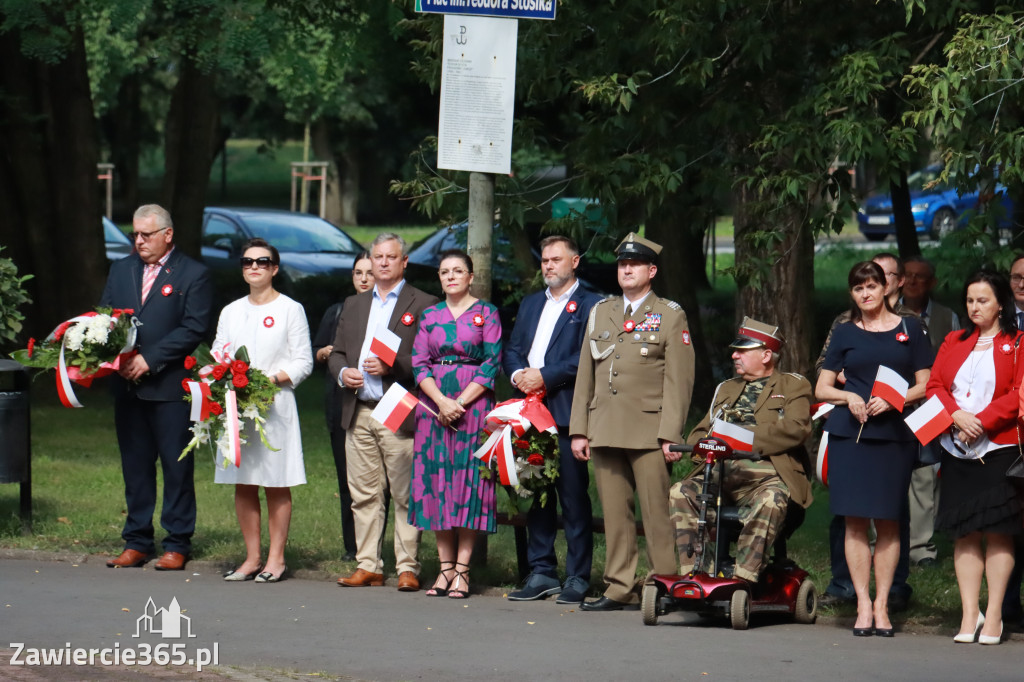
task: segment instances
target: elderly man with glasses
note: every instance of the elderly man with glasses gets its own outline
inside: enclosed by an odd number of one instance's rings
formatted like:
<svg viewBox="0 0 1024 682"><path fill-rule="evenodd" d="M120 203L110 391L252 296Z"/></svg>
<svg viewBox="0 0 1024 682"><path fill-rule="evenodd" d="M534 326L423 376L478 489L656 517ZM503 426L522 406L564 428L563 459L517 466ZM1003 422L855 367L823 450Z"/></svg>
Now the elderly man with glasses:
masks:
<svg viewBox="0 0 1024 682"><path fill-rule="evenodd" d="M156 570L182 570L189 555L196 516L192 458L178 459L190 439L188 403L183 400L182 381L188 374L183 360L196 349L211 324L213 286L207 268L175 248L173 224L169 212L155 204L140 206L133 218L135 253L112 264L100 305L133 310L139 323L136 354L120 368L115 387L115 424L121 456L127 511L122 536L126 545L120 556L107 562L108 567L140 567L149 560L155 551L153 517L156 501L156 463L160 461L164 485L161 524L167 534L161 543L164 553L155 564Z"/></svg>

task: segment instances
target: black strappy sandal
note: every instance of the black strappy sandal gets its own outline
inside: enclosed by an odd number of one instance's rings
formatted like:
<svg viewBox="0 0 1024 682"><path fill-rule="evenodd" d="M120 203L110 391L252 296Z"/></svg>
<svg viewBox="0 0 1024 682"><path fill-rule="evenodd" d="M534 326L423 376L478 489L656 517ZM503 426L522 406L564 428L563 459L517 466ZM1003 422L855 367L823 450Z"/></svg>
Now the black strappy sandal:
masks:
<svg viewBox="0 0 1024 682"><path fill-rule="evenodd" d="M460 571L456 569L455 586L448 590L448 599L467 599L470 594L470 590L467 576L469 565L457 562L454 566L465 566L466 570ZM460 583L465 587L459 587Z"/></svg>
<svg viewBox="0 0 1024 682"><path fill-rule="evenodd" d="M448 589L453 580L445 575L447 572L455 570L456 562L447 561L443 561L439 563L441 569L439 572L438 579L435 579L435 585L425 592L425 595L429 597L444 597L450 593ZM440 587L436 584L439 578L444 578L445 582L444 587Z"/></svg>

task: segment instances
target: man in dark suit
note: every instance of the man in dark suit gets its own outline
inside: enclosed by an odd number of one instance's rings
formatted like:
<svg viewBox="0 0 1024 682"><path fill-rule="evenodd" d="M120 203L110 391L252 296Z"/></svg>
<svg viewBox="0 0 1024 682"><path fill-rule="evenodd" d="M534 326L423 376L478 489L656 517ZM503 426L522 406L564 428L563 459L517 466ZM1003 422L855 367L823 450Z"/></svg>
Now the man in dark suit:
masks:
<svg viewBox="0 0 1024 682"><path fill-rule="evenodd" d="M589 311L602 297L581 286L574 273L580 258L576 243L564 236L550 236L541 241L541 267L547 288L526 297L521 304L511 336L503 357L503 370L510 377L519 397L544 390L546 403L559 429L559 475L555 480L555 494L549 493L546 506L534 503L527 516L528 545L527 552L531 572L522 589L509 593L508 600L529 601L560 593L557 603L581 603L589 587L593 553L592 516L587 463L576 460L572 455L568 430L575 380ZM558 580L555 540L557 529L557 498L561 503L567 550L565 584Z"/></svg>
<svg viewBox="0 0 1024 682"><path fill-rule="evenodd" d="M139 323L136 349L138 353L122 366L115 381L115 425L121 454L127 511L123 532L125 548L119 557L106 563L111 567L141 567L155 551L153 520L156 498L156 460L161 462L164 485L161 524L167 534L162 543L164 553L154 566L158 570L182 570L191 550L191 538L195 530L196 508L192 456L179 461L180 454L190 440L188 403L183 400L182 380L188 375L183 359L193 352L210 326L213 289L207 268L176 249L173 240L174 229L169 212L155 204L140 206L133 218L135 253L112 264L100 305L132 309Z"/></svg>
<svg viewBox="0 0 1024 682"><path fill-rule="evenodd" d="M403 277L408 260L404 239L393 233L384 233L377 236L370 249L375 284L373 289L346 299L328 362L330 375L336 377L343 390L341 426L345 430L349 486L353 502L358 568L353 574L338 580L339 586L383 586L382 532L387 513L384 494L387 481L395 504L394 546L399 591L417 591L420 566L417 557L420 533L408 520L414 418L411 413L397 434L371 418L372 410L395 381L410 391L414 389L411 356L412 346L423 310L439 300L407 284ZM401 339L395 364L390 367L368 351L376 329L385 325Z"/></svg>

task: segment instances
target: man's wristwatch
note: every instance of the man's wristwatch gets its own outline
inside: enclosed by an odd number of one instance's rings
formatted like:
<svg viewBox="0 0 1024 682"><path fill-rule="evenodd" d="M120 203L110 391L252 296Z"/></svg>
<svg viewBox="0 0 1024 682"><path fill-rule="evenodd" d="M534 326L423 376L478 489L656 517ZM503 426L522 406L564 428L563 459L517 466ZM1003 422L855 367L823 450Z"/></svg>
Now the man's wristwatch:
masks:
<svg viewBox="0 0 1024 682"><path fill-rule="evenodd" d="M457 404L462 407L466 406L465 405L465 402L462 396L459 396L456 400Z"/></svg>

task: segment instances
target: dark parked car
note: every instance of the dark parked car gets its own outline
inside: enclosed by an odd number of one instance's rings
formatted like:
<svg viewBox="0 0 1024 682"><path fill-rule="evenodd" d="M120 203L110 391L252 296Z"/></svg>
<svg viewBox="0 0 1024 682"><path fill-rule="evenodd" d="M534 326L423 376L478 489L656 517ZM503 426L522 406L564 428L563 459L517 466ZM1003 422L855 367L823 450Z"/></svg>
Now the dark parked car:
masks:
<svg viewBox="0 0 1024 682"><path fill-rule="evenodd" d="M109 262L121 259L131 254L134 250L134 246L130 238L108 218L103 217L102 221L104 233L106 257Z"/></svg>
<svg viewBox="0 0 1024 682"><path fill-rule="evenodd" d="M938 178L943 169L943 165L932 165L908 175L908 183L911 194L911 205L916 231L933 239L940 239L953 231L966 221L966 212L979 208L979 191L959 194L955 187L942 183L924 188ZM858 211L857 216L860 231L871 241L881 241L891 234L895 234L895 224L890 194L879 194L866 199ZM1003 214L1000 221L1000 227L1009 227L1013 209L1011 200L1006 196L1006 187L997 183L995 191L1000 192Z"/></svg>
<svg viewBox="0 0 1024 682"><path fill-rule="evenodd" d="M281 270L275 281L275 287L304 305L310 322L315 326L325 308L351 293L350 273L356 256L364 247L342 230L314 215L267 209L206 207L201 238L202 261L213 271L217 292L216 304L221 306L247 293L248 289L241 276L239 261L242 247L247 240L254 237L262 237L279 250L281 258Z"/></svg>

